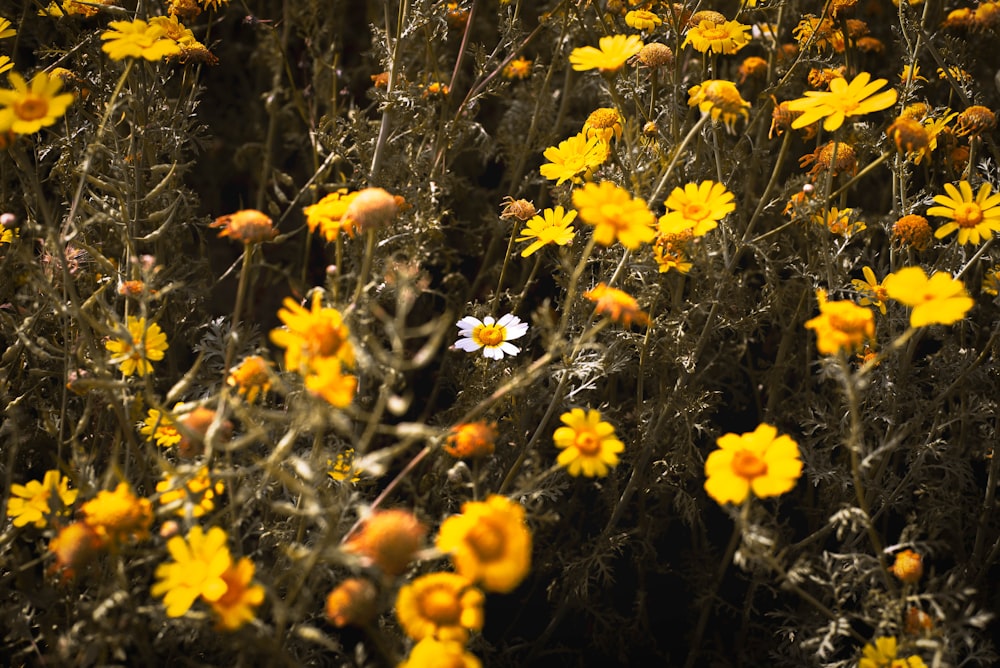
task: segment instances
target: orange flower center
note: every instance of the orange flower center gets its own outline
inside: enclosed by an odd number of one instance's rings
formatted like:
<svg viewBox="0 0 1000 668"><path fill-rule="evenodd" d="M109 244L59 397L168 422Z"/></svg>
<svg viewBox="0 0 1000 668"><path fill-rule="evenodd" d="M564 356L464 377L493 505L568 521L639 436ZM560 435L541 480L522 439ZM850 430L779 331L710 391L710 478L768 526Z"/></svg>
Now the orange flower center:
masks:
<svg viewBox="0 0 1000 668"><path fill-rule="evenodd" d="M478 524L471 529L466 537L466 541L473 549L481 561L494 561L503 554L503 537L497 526L488 520L482 518Z"/></svg>
<svg viewBox="0 0 1000 668"><path fill-rule="evenodd" d="M455 593L445 588L437 588L426 592L421 598L421 610L424 616L439 626L452 626L458 623L461 615L461 605Z"/></svg>
<svg viewBox="0 0 1000 668"><path fill-rule="evenodd" d="M23 121L30 121L45 117L48 113L48 101L44 98L28 94L26 98L14 105L14 111L16 116Z"/></svg>
<svg viewBox="0 0 1000 668"><path fill-rule="evenodd" d="M983 219L982 208L976 203L970 202L961 204L954 209L954 220L961 228L969 228L974 227L980 223Z"/></svg>
<svg viewBox="0 0 1000 668"><path fill-rule="evenodd" d="M735 474L746 479L752 479L766 474L768 469L767 463L756 454L747 450L740 450L734 456L731 466Z"/></svg>
<svg viewBox="0 0 1000 668"><path fill-rule="evenodd" d="M684 205L683 210L684 217L691 220L703 220L709 213L708 208L704 204L698 203L689 203Z"/></svg>
<svg viewBox="0 0 1000 668"><path fill-rule="evenodd" d="M592 456L599 454L601 441L598 435L593 430L586 430L578 433L575 438L574 445L583 455Z"/></svg>
<svg viewBox="0 0 1000 668"><path fill-rule="evenodd" d="M308 336L310 350L320 356L330 356L335 354L341 346L343 341L337 329L330 322L316 322L310 329Z"/></svg>
<svg viewBox="0 0 1000 668"><path fill-rule="evenodd" d="M828 317L829 324L832 329L845 333L859 335L863 334L866 328L867 321L859 317L848 317L838 314L830 314Z"/></svg>
<svg viewBox="0 0 1000 668"><path fill-rule="evenodd" d="M730 34L724 27L713 27L701 31L701 34L704 39L714 42L730 39Z"/></svg>
<svg viewBox="0 0 1000 668"><path fill-rule="evenodd" d="M485 346L493 347L498 345L504 341L504 333L503 328L495 325L484 325L476 333L476 339Z"/></svg>

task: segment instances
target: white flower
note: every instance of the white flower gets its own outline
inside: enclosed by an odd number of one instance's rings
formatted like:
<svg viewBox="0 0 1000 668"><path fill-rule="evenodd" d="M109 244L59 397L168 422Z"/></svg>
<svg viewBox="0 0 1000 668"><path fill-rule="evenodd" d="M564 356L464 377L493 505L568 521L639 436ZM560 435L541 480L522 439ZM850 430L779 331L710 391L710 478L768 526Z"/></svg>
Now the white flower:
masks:
<svg viewBox="0 0 1000 668"><path fill-rule="evenodd" d="M453 345L457 348L469 352L474 352L482 348L485 357L498 360L503 358L505 353L512 356L517 355L521 349L508 342L521 337L527 333L528 325L512 314L508 314L501 317L498 321L488 315L482 321L471 316L467 316L458 321L459 335L466 338L461 338Z"/></svg>

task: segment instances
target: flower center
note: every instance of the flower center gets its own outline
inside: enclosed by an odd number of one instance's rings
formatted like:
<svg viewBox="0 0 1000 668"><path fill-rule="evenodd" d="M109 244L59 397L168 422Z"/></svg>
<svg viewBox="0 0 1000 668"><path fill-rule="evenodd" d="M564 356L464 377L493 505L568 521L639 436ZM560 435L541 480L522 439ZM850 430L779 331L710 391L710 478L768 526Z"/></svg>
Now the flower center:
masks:
<svg viewBox="0 0 1000 668"><path fill-rule="evenodd" d="M576 436L574 443L575 447L584 455L589 456L593 456L599 454L601 441L597 434L592 430L580 431Z"/></svg>
<svg viewBox="0 0 1000 668"><path fill-rule="evenodd" d="M862 334L866 326L866 321L860 318L846 317L836 314L829 314L829 323L831 328L838 331L849 334Z"/></svg>
<svg viewBox="0 0 1000 668"><path fill-rule="evenodd" d="M426 592L422 597L420 606L425 617L439 626L448 626L457 624L461 614L461 605L455 594L450 589L438 588Z"/></svg>
<svg viewBox="0 0 1000 668"><path fill-rule="evenodd" d="M716 41L723 41L730 38L729 31L722 27L714 27L703 30L701 34L704 39L715 42Z"/></svg>
<svg viewBox="0 0 1000 668"><path fill-rule="evenodd" d="M692 220L703 220L708 214L708 208L704 205L700 203L689 203L684 206L683 211L685 218Z"/></svg>
<svg viewBox="0 0 1000 668"><path fill-rule="evenodd" d="M476 332L476 339L485 346L495 347L504 341L504 328L494 325L485 325Z"/></svg>
<svg viewBox="0 0 1000 668"><path fill-rule="evenodd" d="M767 463L754 453L746 450L741 450L735 454L731 464L733 472L739 476L747 479L751 479L767 474Z"/></svg>
<svg viewBox="0 0 1000 668"><path fill-rule="evenodd" d="M965 228L969 228L974 227L983 220L982 208L977 203L971 202L961 204L954 209L954 219L959 226Z"/></svg>
<svg viewBox="0 0 1000 668"><path fill-rule="evenodd" d="M342 344L342 339L336 329L329 322L320 322L313 325L310 332L310 347L318 356L330 356L335 354Z"/></svg>
<svg viewBox="0 0 1000 668"><path fill-rule="evenodd" d="M480 520L478 524L471 529L466 537L466 541L473 549L481 561L494 561L503 554L503 536L495 525L487 520Z"/></svg>
<svg viewBox="0 0 1000 668"><path fill-rule="evenodd" d="M25 99L15 104L14 109L15 115L20 119L24 121L30 121L45 117L48 112L48 103L46 99L32 95L28 95Z"/></svg>

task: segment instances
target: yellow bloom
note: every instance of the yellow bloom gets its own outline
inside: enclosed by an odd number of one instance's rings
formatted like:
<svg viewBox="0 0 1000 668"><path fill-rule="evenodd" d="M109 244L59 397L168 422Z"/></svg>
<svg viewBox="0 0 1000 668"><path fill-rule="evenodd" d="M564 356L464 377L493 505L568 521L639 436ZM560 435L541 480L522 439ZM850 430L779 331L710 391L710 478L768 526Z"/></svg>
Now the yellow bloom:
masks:
<svg viewBox="0 0 1000 668"><path fill-rule="evenodd" d="M687 274L693 266L688 257L688 246L693 236L690 227L678 233L659 234L653 246L654 258L657 262L660 273L665 273L673 269L682 274Z"/></svg>
<svg viewBox="0 0 1000 668"><path fill-rule="evenodd" d="M337 454L336 461L327 459L328 473L329 477L338 482L347 481L353 483L360 481L360 471L353 466L355 451L353 448L347 448L342 452Z"/></svg>
<svg viewBox="0 0 1000 668"><path fill-rule="evenodd" d="M176 506L175 514L186 518L190 512L191 517L198 518L213 510L215 506L215 499L225 491L225 484L220 480L212 483L208 467L203 466L190 474L166 475L162 481L158 482L155 488L160 495L159 502L161 506Z"/></svg>
<svg viewBox="0 0 1000 668"><path fill-rule="evenodd" d="M699 184L691 183L686 184L683 189L679 187L675 188L665 202L666 213L659 220L659 229L662 234L676 234L686 229L690 229L695 237L702 236L717 227L719 221L735 209L734 195L721 183L707 180Z"/></svg>
<svg viewBox="0 0 1000 668"><path fill-rule="evenodd" d="M1000 265L995 265L989 268L984 272L981 289L986 294L993 296L1000 294Z"/></svg>
<svg viewBox="0 0 1000 668"><path fill-rule="evenodd" d="M632 10L626 13L625 20L627 25L637 30L641 30L652 31L662 24L662 19L653 12L646 10Z"/></svg>
<svg viewBox="0 0 1000 668"><path fill-rule="evenodd" d="M0 17L0 39L3 39L15 36L17 34L10 21L6 18Z"/></svg>
<svg viewBox="0 0 1000 668"><path fill-rule="evenodd" d="M503 77L507 79L524 79L531 75L532 61L527 59L522 56L510 62L503 68L502 73Z"/></svg>
<svg viewBox="0 0 1000 668"><path fill-rule="evenodd" d="M574 70L583 71L597 69L603 72L616 72L624 65L627 60L638 53L643 45L639 36L633 35L612 35L599 38L599 48L589 46L576 48L570 53L569 60Z"/></svg>
<svg viewBox="0 0 1000 668"><path fill-rule="evenodd" d="M139 430L142 435L148 440L154 440L158 446L167 447L175 445L181 441L182 436L177 429L173 420L170 415L155 409L149 409L147 416ZM175 409L180 405L176 404Z"/></svg>
<svg viewBox="0 0 1000 668"><path fill-rule="evenodd" d="M556 180L556 185L560 185L568 179L577 184L581 182L580 175L589 174L603 163L609 156L608 146L595 137L588 138L582 132L561 142L556 146L547 148L543 154L549 162L540 166L539 171L542 176L550 180Z"/></svg>
<svg viewBox="0 0 1000 668"><path fill-rule="evenodd" d="M624 120L617 109L611 107L597 108L589 115L582 128L582 132L588 139L596 138L607 145L613 137L618 141L622 136Z"/></svg>
<svg viewBox="0 0 1000 668"><path fill-rule="evenodd" d="M357 389L357 377L343 373L343 363L338 357L318 357L312 361L309 372L304 376L304 384L309 391L321 397L333 406L339 408L345 408L351 404Z"/></svg>
<svg viewBox="0 0 1000 668"><path fill-rule="evenodd" d="M436 542L438 550L450 554L457 572L490 592L508 593L518 586L530 570L532 537L524 518L524 507L500 495L491 495L483 502L465 502L462 507L462 514L447 518L442 524Z"/></svg>
<svg viewBox="0 0 1000 668"><path fill-rule="evenodd" d="M593 235L596 242L604 246L610 246L617 240L630 250L636 250L641 244L651 242L655 236L653 226L655 219L643 199L632 197L629 193L612 182L605 181L598 184L588 183L573 192L572 199L582 221L595 227Z"/></svg>
<svg viewBox="0 0 1000 668"><path fill-rule="evenodd" d="M776 427L761 423L754 431L740 435L729 433L717 439L719 449L711 452L705 463L705 474L707 478L704 486L708 495L720 504L730 503L741 504L747 499L751 491L758 498L777 496L793 489L803 470L797 443L787 435L778 436Z"/></svg>
<svg viewBox="0 0 1000 668"><path fill-rule="evenodd" d="M348 338L350 333L338 309L322 308L322 294L318 291L313 294L311 310L307 310L290 298L286 298L278 315L285 327L272 330L269 339L276 345L285 349L285 368L306 375L317 358L335 357L348 366L354 366L354 349Z"/></svg>
<svg viewBox="0 0 1000 668"><path fill-rule="evenodd" d="M456 573L439 572L420 576L400 589L396 603L396 614L405 633L416 641L431 637L441 641L467 642L469 631L477 631L482 628L484 620L483 609L485 595L466 578Z"/></svg>
<svg viewBox="0 0 1000 668"><path fill-rule="evenodd" d="M892 240L904 246L908 246L919 251L926 250L932 237L932 232L927 220L922 216L911 214L902 217L893 224L892 233Z"/></svg>
<svg viewBox="0 0 1000 668"><path fill-rule="evenodd" d="M820 315L806 322L805 327L816 331L818 351L825 355L836 355L842 351L853 352L861 349L866 342L875 338L874 318L871 311L848 301L827 301L825 290L817 290L820 311Z"/></svg>
<svg viewBox="0 0 1000 668"><path fill-rule="evenodd" d="M69 479L61 475L58 470L50 470L45 473L42 481L32 480L24 485L11 484L10 495L7 506L7 515L13 518L14 527L22 527L32 523L36 528L46 528L50 515L65 515L76 500L80 490L69 490Z"/></svg>
<svg viewBox="0 0 1000 668"><path fill-rule="evenodd" d="M843 236L849 236L866 229L866 224L862 221L857 220L853 221L851 219L853 212L852 208L839 209L835 207L827 210L826 209L816 212L812 217L813 222L825 227L831 232Z"/></svg>
<svg viewBox="0 0 1000 668"><path fill-rule="evenodd" d="M688 105L692 107L697 106L702 114L710 114L712 119L716 121L721 120L729 132L733 132L735 123L741 115L746 120L749 115L750 103L744 100L733 83L725 80L708 80L691 87L689 91L689 98Z"/></svg>
<svg viewBox="0 0 1000 668"><path fill-rule="evenodd" d="M859 661L858 668L927 668L923 660L917 655L911 655L907 657L898 657L897 637L882 637L876 639L874 644L869 643L864 646L862 657Z"/></svg>
<svg viewBox="0 0 1000 668"><path fill-rule="evenodd" d="M127 327L129 338L116 338L105 342L105 348L114 355L109 362L113 364L119 364L123 375L128 376L134 373L143 376L152 372L152 361L161 361L168 346L166 337L156 322L150 322L147 328L146 319L129 316L127 320Z"/></svg>
<svg viewBox="0 0 1000 668"><path fill-rule="evenodd" d="M886 293L885 287L878 282L873 270L870 267L866 266L862 269L865 280L857 279L851 280L852 284L863 296L859 303L862 306L876 306L884 316L886 312L885 300L889 297Z"/></svg>
<svg viewBox="0 0 1000 668"><path fill-rule="evenodd" d="M726 21L722 23L718 23L708 20L704 20L689 29L681 46L692 45L694 49L702 53L708 52L726 54L734 54L745 46L749 41L750 26L742 24L737 21Z"/></svg>
<svg viewBox="0 0 1000 668"><path fill-rule="evenodd" d="M919 581L923 573L923 569L922 558L920 554L910 549L906 549L896 554L894 562L890 569L895 576L904 583L913 584Z"/></svg>
<svg viewBox="0 0 1000 668"><path fill-rule="evenodd" d="M845 79L839 78L830 82L830 91L805 91L805 97L789 101L788 108L792 111L804 112L792 122L792 129L802 128L824 118L823 128L830 133L839 128L847 117L863 115L886 109L897 101L897 92L892 88L878 92L887 82L884 78L871 81L871 74L862 71L849 84Z"/></svg>
<svg viewBox="0 0 1000 668"><path fill-rule="evenodd" d="M647 325L649 321L648 314L640 309L637 301L632 296L625 292L608 286L602 282L583 294L584 298L596 303L595 312L606 316L612 320L629 328L633 321L640 325Z"/></svg>
<svg viewBox="0 0 1000 668"><path fill-rule="evenodd" d="M46 550L53 555L55 562L49 567L48 572L59 576L64 579L71 579L99 553L103 547L103 543L92 527L81 521L76 521L60 528L56 536L51 539Z"/></svg>
<svg viewBox="0 0 1000 668"><path fill-rule="evenodd" d="M561 415L560 419L565 426L557 428L553 435L554 444L562 450L557 459L559 465L567 468L569 474L574 476L603 477L607 475L610 467L615 467L619 462L618 454L624 450L624 444L615 437L614 426L607 422L602 421L600 412L592 409L585 411L579 407Z"/></svg>
<svg viewBox="0 0 1000 668"><path fill-rule="evenodd" d="M0 73L6 72L10 70L14 67L14 63L10 59L9 57L4 55L0 55Z"/></svg>
<svg viewBox="0 0 1000 668"><path fill-rule="evenodd" d="M226 586L225 592L218 598L208 601L216 617L218 630L234 631L255 618L254 609L264 602L265 592L261 586L253 583L255 567L252 561L247 557L243 557L228 568L219 576Z"/></svg>
<svg viewBox="0 0 1000 668"><path fill-rule="evenodd" d="M949 183L943 184L947 195L935 195L934 200L938 205L928 209L927 214L952 219L935 231L934 236L939 239L957 230L958 243L978 245L982 241L991 239L994 232L1000 232L1000 193L991 195L991 184L983 183L975 197L968 181L963 180L958 183L958 188Z"/></svg>
<svg viewBox="0 0 1000 668"><path fill-rule="evenodd" d="M497 435L496 424L483 421L464 423L454 426L450 431L443 449L451 456L457 458L474 458L483 457L493 454Z"/></svg>
<svg viewBox="0 0 1000 668"><path fill-rule="evenodd" d="M75 97L72 93L58 94L63 82L58 76L50 76L44 72L38 72L28 85L20 74L12 71L8 75L12 89L0 89L0 132L13 132L17 134L31 134L45 127L53 125L59 117L63 116Z"/></svg>
<svg viewBox="0 0 1000 668"><path fill-rule="evenodd" d="M546 208L541 215L536 215L526 222L526 226L515 242L534 241L520 252L522 257L528 257L546 245L551 244L562 246L569 244L575 237L575 232L572 224L578 213L571 209L567 213L561 205L554 209Z"/></svg>
<svg viewBox="0 0 1000 668"><path fill-rule="evenodd" d="M200 526L195 525L188 534L187 539L176 536L167 541L167 548L174 561L158 565L155 572L157 580L151 588L151 594L155 597L163 596L168 617L179 617L184 615L199 597L210 603L218 600L227 592L229 585L223 577L233 562L227 544L227 533L219 527L212 527L206 535Z"/></svg>
<svg viewBox="0 0 1000 668"><path fill-rule="evenodd" d="M90 526L104 543L109 545L113 548L125 543L130 539L141 540L149 536L149 528L153 519L152 507L149 500L135 496L127 482L120 482L114 491L100 491L96 497L82 505L81 510L84 522Z"/></svg>
<svg viewBox="0 0 1000 668"><path fill-rule="evenodd" d="M938 324L950 325L964 318L966 314L974 305L974 301L968 294L963 283L945 272L937 272L929 278L921 267L906 267L887 276L883 283L887 294L891 298L913 308L910 318L910 326L917 327Z"/></svg>
<svg viewBox="0 0 1000 668"><path fill-rule="evenodd" d="M126 58L143 58L150 61L155 61L180 54L182 49L178 42L166 36L166 31L162 25L148 24L139 18L131 21L110 21L108 30L101 34L101 39L106 42L102 45L102 49L113 60L122 60Z"/></svg>
<svg viewBox="0 0 1000 668"><path fill-rule="evenodd" d="M317 204L303 208L307 218L307 225L312 233L319 227L320 232L328 242L334 241L341 231L349 237L353 237L358 229L351 219L345 219L344 215L358 192L349 192L344 188L323 197Z"/></svg>
<svg viewBox="0 0 1000 668"><path fill-rule="evenodd" d="M481 668L482 664L478 658L465 651L463 643L452 640L442 641L429 636L415 644L406 660L399 664L399 668Z"/></svg>
<svg viewBox="0 0 1000 668"><path fill-rule="evenodd" d="M238 395L245 397L247 402L253 404L259 395L267 393L271 388L271 364L261 356L253 355L244 359L236 368L232 370L227 378L227 385L237 388Z"/></svg>

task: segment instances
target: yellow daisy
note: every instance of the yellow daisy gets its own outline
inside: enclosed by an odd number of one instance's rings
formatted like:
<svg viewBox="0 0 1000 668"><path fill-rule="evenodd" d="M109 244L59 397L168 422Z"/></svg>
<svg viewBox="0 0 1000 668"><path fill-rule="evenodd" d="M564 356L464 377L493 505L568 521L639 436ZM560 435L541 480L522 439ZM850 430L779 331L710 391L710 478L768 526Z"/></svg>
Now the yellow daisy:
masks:
<svg viewBox="0 0 1000 668"><path fill-rule="evenodd" d="M114 355L109 363L119 364L123 375L128 376L136 372L140 377L152 372L152 362L162 360L168 347L166 336L162 331L157 323L151 322L147 325L146 319L128 316L127 321L128 338L113 338L105 343L105 348Z"/></svg>
<svg viewBox="0 0 1000 668"><path fill-rule="evenodd" d="M887 276L883 283L887 294L891 298L913 308L910 319L910 326L918 327L936 324L950 325L964 318L966 314L974 305L974 301L968 294L963 283L945 272L937 272L929 278L921 267L906 267Z"/></svg>
<svg viewBox="0 0 1000 668"><path fill-rule="evenodd" d="M817 290L820 314L805 323L805 327L814 330L817 336L817 347L822 355L836 355L842 351L851 352L861 350L866 342L874 339L875 335L874 317L871 311L846 300L829 302L824 290Z"/></svg>
<svg viewBox="0 0 1000 668"><path fill-rule="evenodd" d="M777 429L769 424L760 424L754 431L740 435L731 432L717 439L719 449L711 452L705 463L705 491L719 504L742 504L752 494L759 498L777 496L793 489L803 470L797 443L787 435L778 436Z"/></svg>
<svg viewBox="0 0 1000 668"><path fill-rule="evenodd" d="M718 222L735 209L734 195L721 183L707 180L699 184L689 183L682 188L675 188L665 202L666 213L659 220L659 229L662 234L675 234L685 229L690 229L695 237L702 236L717 227Z"/></svg>
<svg viewBox="0 0 1000 668"><path fill-rule="evenodd" d="M554 208L546 208L541 215L536 215L526 222L526 226L519 237L515 239L516 242L531 241L533 242L520 252L522 257L528 257L546 245L551 244L562 246L569 244L575 237L575 232L571 223L576 219L577 212L571 209L567 213L561 205Z"/></svg>
<svg viewBox="0 0 1000 668"><path fill-rule="evenodd" d="M805 97L789 101L788 108L792 111L804 112L792 122L792 129L802 128L824 118L823 128L830 133L839 128L847 117L864 115L885 109L893 105L897 99L897 92L892 88L879 92L887 82L884 78L871 81L870 73L860 72L849 84L845 79L839 78L830 82L830 91L805 91Z"/></svg>
<svg viewBox="0 0 1000 668"><path fill-rule="evenodd" d="M958 243L978 245L982 241L991 239L994 232L1000 232L1000 193L991 195L991 184L983 183L975 197L968 181L962 179L957 186L949 183L944 184L946 195L935 195L934 200L938 205L928 209L927 214L952 219L935 231L934 236L940 239L957 230Z"/></svg>
<svg viewBox="0 0 1000 668"><path fill-rule="evenodd" d="M643 199L632 197L629 193L612 182L605 181L598 184L588 183L573 192L572 199L582 221L594 227L593 235L596 242L604 246L610 246L617 240L630 250L635 250L645 243L651 242L656 236L653 226L655 218Z"/></svg>
<svg viewBox="0 0 1000 668"><path fill-rule="evenodd" d="M569 474L574 476L603 477L609 473L610 468L617 466L619 459L618 455L624 450L624 444L616 438L614 426L602 420L599 411L576 408L561 415L560 420L565 425L556 429L553 435L554 444L563 451L558 456L557 463L561 466L566 467Z"/></svg>
<svg viewBox="0 0 1000 668"><path fill-rule="evenodd" d="M50 76L44 72L37 73L28 85L20 74L12 71L8 75L12 89L0 89L0 132L12 132L18 134L30 134L55 123L58 118L64 115L68 107L74 99L74 95L70 93L58 94L63 82L58 76Z"/></svg>
<svg viewBox="0 0 1000 668"><path fill-rule="evenodd" d="M556 186L568 180L577 183L581 182L581 175L590 173L602 164L609 156L608 146L595 137L587 137L582 132L561 142L556 146L547 148L543 154L549 162L540 166L539 171L542 176L550 180L556 180Z"/></svg>
<svg viewBox="0 0 1000 668"><path fill-rule="evenodd" d="M600 38L598 48L588 46L575 48L569 56L569 60L574 70L581 71L597 69L604 73L618 72L627 60L638 53L643 46L640 37L635 35L613 35Z"/></svg>

